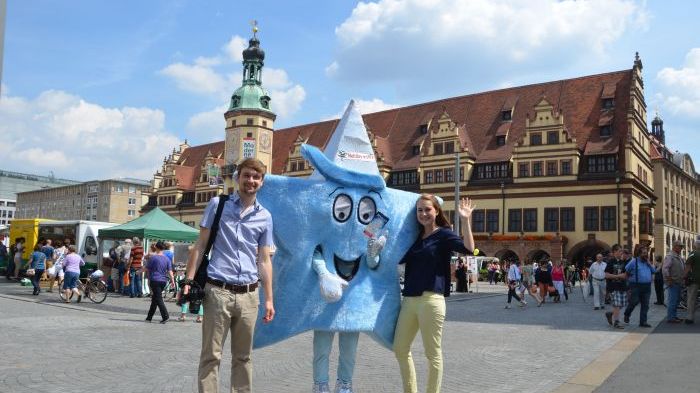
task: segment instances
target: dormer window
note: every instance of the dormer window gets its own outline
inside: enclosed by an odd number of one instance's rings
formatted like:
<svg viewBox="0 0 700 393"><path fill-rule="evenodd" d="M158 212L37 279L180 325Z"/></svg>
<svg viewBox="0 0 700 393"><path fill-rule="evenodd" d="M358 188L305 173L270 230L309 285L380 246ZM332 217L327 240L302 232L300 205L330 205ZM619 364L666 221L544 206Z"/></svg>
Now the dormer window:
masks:
<svg viewBox="0 0 700 393"><path fill-rule="evenodd" d="M412 152L413 156L419 155L420 153L420 146L417 145L412 147Z"/></svg>
<svg viewBox="0 0 700 393"><path fill-rule="evenodd" d="M254 119L252 118L247 118L246 121L246 125L253 125L254 123Z"/></svg>
<svg viewBox="0 0 700 393"><path fill-rule="evenodd" d="M496 139L496 145L499 146L504 146L506 142L506 137L504 136L497 136Z"/></svg>
<svg viewBox="0 0 700 393"><path fill-rule="evenodd" d="M608 137L612 136L612 125L608 124L600 127L600 136L603 137Z"/></svg>
<svg viewBox="0 0 700 393"><path fill-rule="evenodd" d="M426 124L421 124L419 128L421 134L427 134L428 130L428 125Z"/></svg>
<svg viewBox="0 0 700 393"><path fill-rule="evenodd" d="M504 121L508 121L512 120L512 111L510 110L505 110L501 112L501 120Z"/></svg>
<svg viewBox="0 0 700 393"><path fill-rule="evenodd" d="M539 133L532 133L530 136L530 145L541 145L542 143L542 135Z"/></svg>
<svg viewBox="0 0 700 393"><path fill-rule="evenodd" d="M556 131L551 131L547 133L547 144L559 144L559 133Z"/></svg>
<svg viewBox="0 0 700 393"><path fill-rule="evenodd" d="M451 142L445 142L445 154L450 154L454 153L454 143L450 141Z"/></svg>
<svg viewBox="0 0 700 393"><path fill-rule="evenodd" d="M441 143L435 143L433 146L433 151L434 155L442 155L443 153L443 144Z"/></svg>
<svg viewBox="0 0 700 393"><path fill-rule="evenodd" d="M614 108L614 99L612 98L604 98L602 101L602 109L604 109L605 110Z"/></svg>

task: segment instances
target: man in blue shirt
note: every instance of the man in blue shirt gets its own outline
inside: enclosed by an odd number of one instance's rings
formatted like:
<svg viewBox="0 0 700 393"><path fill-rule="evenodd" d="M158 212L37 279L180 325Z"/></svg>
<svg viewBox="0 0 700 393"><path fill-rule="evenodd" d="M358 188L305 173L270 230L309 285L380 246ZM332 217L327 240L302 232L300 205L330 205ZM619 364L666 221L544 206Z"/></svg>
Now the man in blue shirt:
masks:
<svg viewBox="0 0 700 393"><path fill-rule="evenodd" d="M274 317L272 285L272 265L270 257L273 230L271 214L256 201L256 193L263 184L266 168L258 159L248 158L240 163L235 178L239 187L225 203L218 227L218 232L210 253L203 305L207 316L202 325L202 346L198 374L199 393L218 392L218 372L225 339L230 331L232 358L231 391L252 392L252 365L251 356L254 331L260 299L257 288L260 281L264 289L264 323L270 322ZM209 203L202 218L199 237L189 256L185 277L190 281L194 278L209 239L219 200L216 196ZM189 291L189 285L183 285L183 291Z"/></svg>
<svg viewBox="0 0 700 393"><path fill-rule="evenodd" d="M638 256L630 261L625 267L628 277L628 282L631 293L630 301L624 313L624 319L625 323L629 323L630 316L637 304L641 303L639 326L647 328L651 327L647 322L647 314L649 306L653 276L656 270L653 264L648 257L648 248L645 246L640 246L638 252Z"/></svg>

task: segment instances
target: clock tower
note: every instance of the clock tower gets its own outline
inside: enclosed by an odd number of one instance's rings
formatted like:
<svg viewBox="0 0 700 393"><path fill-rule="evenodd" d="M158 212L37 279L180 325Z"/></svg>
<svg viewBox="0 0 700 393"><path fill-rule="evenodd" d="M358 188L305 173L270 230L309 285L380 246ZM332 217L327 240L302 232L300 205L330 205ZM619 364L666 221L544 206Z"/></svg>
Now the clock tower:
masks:
<svg viewBox="0 0 700 393"><path fill-rule="evenodd" d="M243 159L251 157L257 158L266 165L268 173L271 172L272 158L273 127L276 115L271 109L271 99L268 92L262 87L262 70L264 63L265 52L260 48L260 42L257 37L257 22L253 21L253 36L249 41L249 47L243 51L243 77L242 86L235 90L231 98L230 105L224 116L226 120L224 157L225 163L224 173L227 191L233 187L232 175L235 168Z"/></svg>

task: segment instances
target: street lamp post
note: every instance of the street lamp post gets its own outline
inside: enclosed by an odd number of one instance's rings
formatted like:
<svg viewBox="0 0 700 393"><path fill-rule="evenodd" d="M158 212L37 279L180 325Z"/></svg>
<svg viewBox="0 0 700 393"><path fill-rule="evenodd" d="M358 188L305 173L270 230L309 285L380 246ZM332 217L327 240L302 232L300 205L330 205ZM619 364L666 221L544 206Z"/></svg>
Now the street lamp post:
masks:
<svg viewBox="0 0 700 393"><path fill-rule="evenodd" d="M505 184L506 183L502 182L500 184L502 200L501 224L502 235L503 233L504 235L505 227L505 213L506 215L505 208Z"/></svg>
<svg viewBox="0 0 700 393"><path fill-rule="evenodd" d="M458 208L460 199L460 162L459 151L455 155L455 173L454 178L455 184L454 207L454 229L457 234L461 235L460 229L460 217L458 212Z"/></svg>

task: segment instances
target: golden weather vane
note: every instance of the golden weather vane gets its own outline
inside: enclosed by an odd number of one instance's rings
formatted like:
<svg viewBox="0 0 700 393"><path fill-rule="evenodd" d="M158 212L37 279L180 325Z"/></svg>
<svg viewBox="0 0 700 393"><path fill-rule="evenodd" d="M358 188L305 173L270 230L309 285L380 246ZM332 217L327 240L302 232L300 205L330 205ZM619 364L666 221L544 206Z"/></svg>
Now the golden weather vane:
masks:
<svg viewBox="0 0 700 393"><path fill-rule="evenodd" d="M257 20L253 20L250 22L251 24L254 36L255 38L258 31L258 24Z"/></svg>

